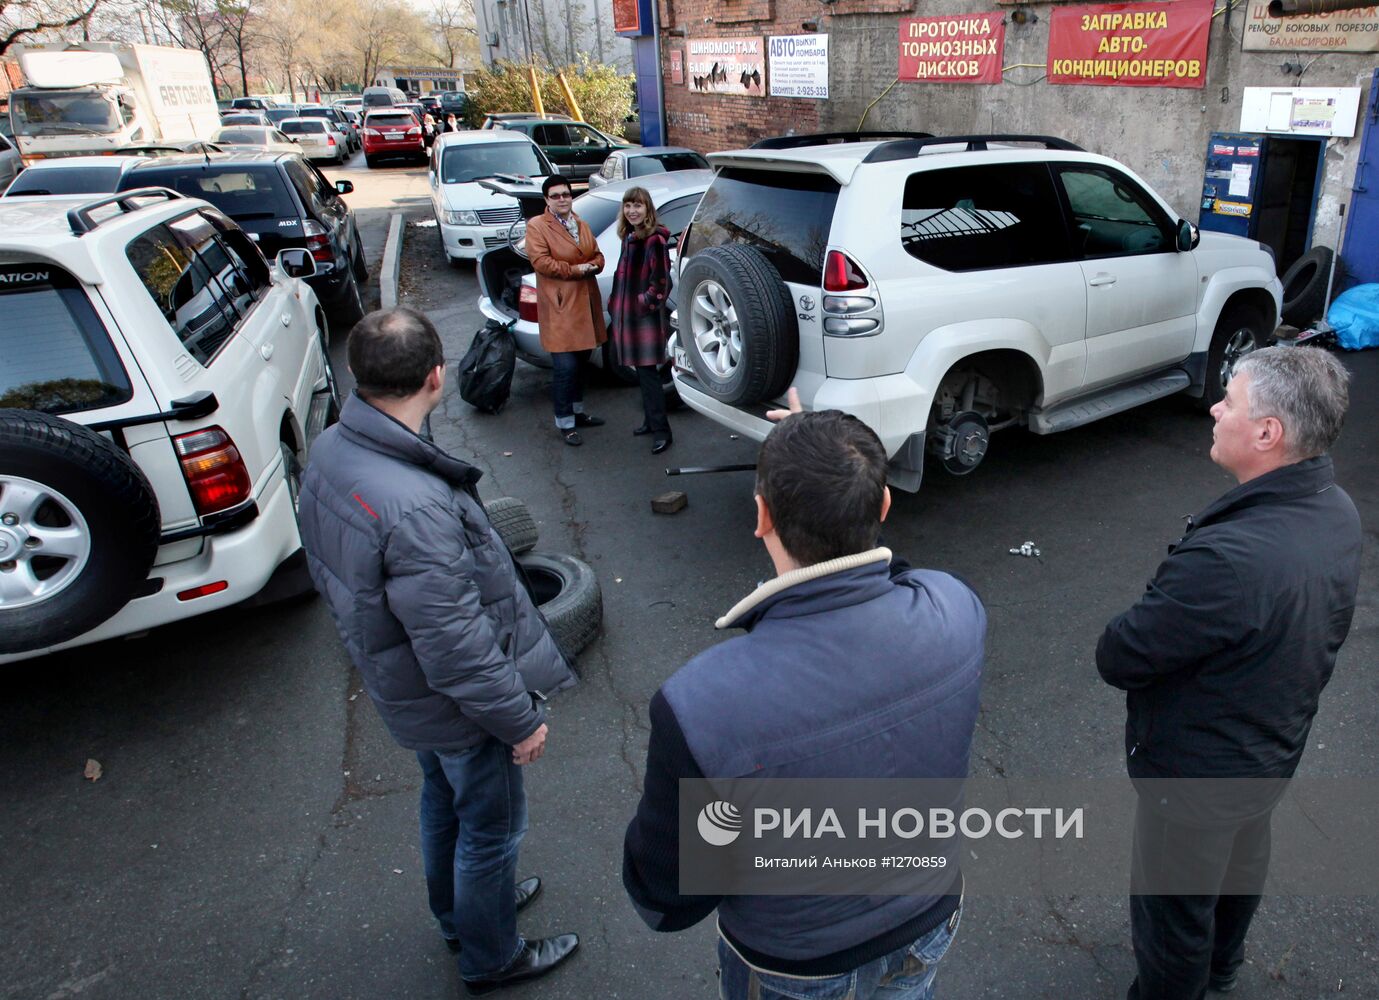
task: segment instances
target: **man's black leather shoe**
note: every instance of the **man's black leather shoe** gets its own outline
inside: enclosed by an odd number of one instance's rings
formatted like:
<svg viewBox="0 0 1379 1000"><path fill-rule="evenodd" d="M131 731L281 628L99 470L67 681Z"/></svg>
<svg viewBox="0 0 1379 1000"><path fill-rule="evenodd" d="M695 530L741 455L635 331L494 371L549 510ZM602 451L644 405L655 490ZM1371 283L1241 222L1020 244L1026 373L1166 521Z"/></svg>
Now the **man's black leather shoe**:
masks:
<svg viewBox="0 0 1379 1000"><path fill-rule="evenodd" d="M536 899L542 888L540 877L531 877L515 884L516 912L520 912Z"/></svg>
<svg viewBox="0 0 1379 1000"><path fill-rule="evenodd" d="M540 894L542 887L542 883L539 877L531 877L516 883L515 888L515 910L519 913L534 901ZM448 949L453 953L459 953L461 946L458 939L448 938L443 938Z"/></svg>
<svg viewBox="0 0 1379 1000"><path fill-rule="evenodd" d="M586 413L575 413L575 420L576 427L592 427L603 426L606 421L602 418L597 417Z"/></svg>
<svg viewBox="0 0 1379 1000"><path fill-rule="evenodd" d="M652 433L652 428L645 422L631 431L634 436L642 436Z"/></svg>
<svg viewBox="0 0 1379 1000"><path fill-rule="evenodd" d="M1212 974L1209 979L1208 988L1209 990L1222 993L1230 992L1235 989L1238 981L1238 974L1235 970L1229 973L1222 975Z"/></svg>
<svg viewBox="0 0 1379 1000"><path fill-rule="evenodd" d="M656 439L651 450L653 455L662 453L671 447L674 440L668 437Z"/></svg>
<svg viewBox="0 0 1379 1000"><path fill-rule="evenodd" d="M505 987L540 977L553 970L565 961L577 950L579 942L576 934L564 934L546 938L529 940L515 961L500 973L490 978L465 981L465 986L470 996L483 996Z"/></svg>

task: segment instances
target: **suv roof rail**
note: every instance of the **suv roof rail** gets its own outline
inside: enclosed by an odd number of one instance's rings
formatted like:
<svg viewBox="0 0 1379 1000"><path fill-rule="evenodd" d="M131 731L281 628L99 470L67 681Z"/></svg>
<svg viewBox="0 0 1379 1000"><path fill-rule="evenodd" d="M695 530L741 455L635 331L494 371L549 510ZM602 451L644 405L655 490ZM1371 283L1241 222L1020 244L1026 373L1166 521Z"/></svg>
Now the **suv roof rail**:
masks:
<svg viewBox="0 0 1379 1000"><path fill-rule="evenodd" d="M897 130L885 130L883 131L847 131L814 133L768 137L758 140L748 148L781 150L828 144L875 141L883 139L922 139L931 138L933 134L925 132Z"/></svg>
<svg viewBox="0 0 1379 1000"><path fill-rule="evenodd" d="M140 198L159 197L169 200L183 198L181 194L166 187L145 187L122 192L73 208L67 212L67 218L70 229L74 235L80 236L95 229L102 223L91 218L91 214L94 210L112 204L118 205L123 214L136 210L139 206L131 205L134 200Z"/></svg>
<svg viewBox="0 0 1379 1000"><path fill-rule="evenodd" d="M1066 140L1052 136L1017 134L976 134L978 135L944 136L900 140L887 143L872 150L863 160L867 163L883 162L914 157L925 147L966 143L966 151L985 151L991 142L1022 142L1039 144L1048 149L1076 152L1086 152L1082 148Z"/></svg>

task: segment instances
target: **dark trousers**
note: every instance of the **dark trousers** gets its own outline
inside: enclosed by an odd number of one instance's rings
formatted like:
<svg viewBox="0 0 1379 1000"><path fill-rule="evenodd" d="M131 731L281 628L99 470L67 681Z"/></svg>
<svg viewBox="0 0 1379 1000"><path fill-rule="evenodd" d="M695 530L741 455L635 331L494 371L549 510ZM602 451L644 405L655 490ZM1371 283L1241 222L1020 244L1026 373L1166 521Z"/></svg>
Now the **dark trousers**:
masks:
<svg viewBox="0 0 1379 1000"><path fill-rule="evenodd" d="M668 439L672 436L666 410L663 383L657 366L647 365L634 368L637 374L644 412L645 422L657 440Z"/></svg>
<svg viewBox="0 0 1379 1000"><path fill-rule="evenodd" d="M575 427L575 414L583 412L583 371L590 354L589 350L568 352L551 352L553 369L552 392L556 425L559 429L567 430Z"/></svg>
<svg viewBox="0 0 1379 1000"><path fill-rule="evenodd" d="M1138 973L1128 992L1126 1000L1200 1000L1205 994L1210 976L1230 976L1243 962L1245 939L1267 877L1271 843L1269 814L1230 827L1204 828L1178 824L1153 812L1141 802L1137 808L1131 872L1131 932ZM1177 889L1192 890L1193 895L1150 894Z"/></svg>

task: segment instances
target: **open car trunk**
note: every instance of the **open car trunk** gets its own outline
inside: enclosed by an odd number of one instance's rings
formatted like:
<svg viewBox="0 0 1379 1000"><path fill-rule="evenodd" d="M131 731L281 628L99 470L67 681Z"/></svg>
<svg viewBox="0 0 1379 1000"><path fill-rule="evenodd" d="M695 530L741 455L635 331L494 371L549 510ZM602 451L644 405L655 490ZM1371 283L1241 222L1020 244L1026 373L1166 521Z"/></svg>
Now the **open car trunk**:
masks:
<svg viewBox="0 0 1379 1000"><path fill-rule="evenodd" d="M510 244L489 250L480 256L477 269L477 274L482 294L488 297L497 308L509 314L514 321L519 317L518 300L522 277L533 270L526 257ZM545 202L538 179L508 175L497 175L476 181L481 187L514 198L518 203L524 219L536 217L545 211Z"/></svg>

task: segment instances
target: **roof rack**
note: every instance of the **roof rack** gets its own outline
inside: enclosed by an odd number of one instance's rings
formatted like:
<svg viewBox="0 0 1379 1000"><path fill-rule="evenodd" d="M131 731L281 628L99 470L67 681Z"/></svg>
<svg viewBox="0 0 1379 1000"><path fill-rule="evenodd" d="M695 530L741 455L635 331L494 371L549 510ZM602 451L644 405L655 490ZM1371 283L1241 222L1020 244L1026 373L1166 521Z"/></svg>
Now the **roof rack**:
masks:
<svg viewBox="0 0 1379 1000"><path fill-rule="evenodd" d="M887 130L885 131L854 131L828 132L768 137L757 141L749 148L783 150L818 145L902 139L917 140L932 138L933 133L898 130Z"/></svg>
<svg viewBox="0 0 1379 1000"><path fill-rule="evenodd" d="M67 212L67 221L73 234L80 236L97 228L102 223L92 219L91 214L94 210L113 204L117 205L123 214L133 211L140 207L131 203L137 198L161 197L168 200L183 198L181 194L164 187L148 187L126 191L97 200L72 209Z"/></svg>
<svg viewBox="0 0 1379 1000"><path fill-rule="evenodd" d="M916 139L905 139L887 143L872 150L863 161L867 163L884 162L915 157L924 147L960 144L966 144L966 151L986 151L989 143L1022 142L1039 144L1048 149L1076 152L1084 152L1083 148L1063 139L1049 136L1016 134L980 134L974 135L929 137Z"/></svg>

